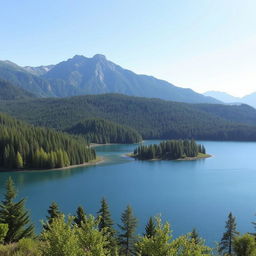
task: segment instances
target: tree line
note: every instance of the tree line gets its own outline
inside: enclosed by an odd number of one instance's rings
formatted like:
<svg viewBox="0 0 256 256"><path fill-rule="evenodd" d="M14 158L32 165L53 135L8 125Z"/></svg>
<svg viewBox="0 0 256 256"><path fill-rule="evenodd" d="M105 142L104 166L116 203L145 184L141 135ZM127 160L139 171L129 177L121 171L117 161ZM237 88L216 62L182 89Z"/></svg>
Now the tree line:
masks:
<svg viewBox="0 0 256 256"><path fill-rule="evenodd" d="M142 135L143 139L189 139L193 138L197 140L217 140L256 141L256 110L246 105L238 106L232 106L209 104L192 104L180 103L155 99L151 99L114 94L104 94L102 95L89 95L58 99L54 98L18 101L6 101L0 102L0 110L20 119L24 120L36 125L63 130L69 129L81 121L87 119L98 118L108 120L132 128Z"/></svg>
<svg viewBox="0 0 256 256"><path fill-rule="evenodd" d="M172 160L190 157L196 157L200 154L198 153L205 154L206 154L206 150L204 146L200 144L198 144L193 140L167 140L169 141L164 141L159 144L160 145L155 144L147 145L141 145L138 147L134 149L133 156L138 159L141 160L159 159L168 160Z"/></svg>
<svg viewBox="0 0 256 256"><path fill-rule="evenodd" d="M142 137L138 132L131 128L123 126L107 120L101 119L91 118L93 119L88 119L80 122L72 127L66 130L68 133L80 135L84 137L89 143L97 143L101 144L112 143L120 143L124 144L135 143L142 141Z"/></svg>
<svg viewBox="0 0 256 256"><path fill-rule="evenodd" d="M15 168L19 169L30 168L58 168L87 162L96 158L96 154L94 149L89 148L85 140L81 137L77 137L73 136L47 128L35 127L14 119L4 114L0 114L0 168L12 169Z"/></svg>
<svg viewBox="0 0 256 256"><path fill-rule="evenodd" d="M117 230L112 219L107 201L103 198L96 216L91 215L86 213L82 206L78 207L74 215L65 216L60 210L57 203L53 202L49 207L42 231L39 235L34 235L34 226L31 224L29 214L25 207L25 203L24 199L16 201L16 190L13 182L10 177L6 184L6 190L0 205L0 255L5 256L120 256L214 256L256 256L256 243L255 234L246 234L240 235L236 228L236 221L234 216L230 213L226 222L225 231L220 242L216 248L211 248L205 245L205 241L201 238L195 228L189 233L173 239L172 231L168 222L163 223L160 216L150 217L145 227L144 233L139 235L136 232L138 221L133 212L132 206L127 206L121 215L120 223ZM256 227L256 223L252 224Z"/></svg>

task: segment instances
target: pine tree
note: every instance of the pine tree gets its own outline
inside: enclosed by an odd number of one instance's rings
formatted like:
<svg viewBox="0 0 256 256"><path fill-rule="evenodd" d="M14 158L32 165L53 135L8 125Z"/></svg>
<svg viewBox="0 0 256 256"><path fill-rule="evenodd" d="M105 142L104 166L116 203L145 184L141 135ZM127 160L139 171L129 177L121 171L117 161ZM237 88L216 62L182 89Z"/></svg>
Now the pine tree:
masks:
<svg viewBox="0 0 256 256"><path fill-rule="evenodd" d="M7 243L16 242L23 238L28 237L32 237L34 233L34 226L30 222L30 218L28 212L25 208L25 199L21 199L20 201L16 202L13 201L17 195L16 190L14 186L13 179L9 178L6 185L6 191L4 196L4 200L0 203L0 223L8 224L8 231L3 242Z"/></svg>
<svg viewBox="0 0 256 256"><path fill-rule="evenodd" d="M194 227L191 233L190 238L193 239L193 240L195 244L199 244L201 242L200 237L196 229Z"/></svg>
<svg viewBox="0 0 256 256"><path fill-rule="evenodd" d="M50 206L48 210L48 214L50 215L46 216L47 220L47 222L43 225L44 229L48 230L49 229L49 225L51 225L54 219L61 217L62 215L56 202L52 202L52 204Z"/></svg>
<svg viewBox="0 0 256 256"><path fill-rule="evenodd" d="M16 167L19 169L23 168L23 160L21 155L18 151L17 153L16 158Z"/></svg>
<svg viewBox="0 0 256 256"><path fill-rule="evenodd" d="M121 230L121 232L119 236L119 241L121 248L121 252L126 256L134 255L134 247L136 239L135 238L135 234L137 223L137 219L133 216L133 212L131 206L127 206L127 207L121 216L122 225L118 225Z"/></svg>
<svg viewBox="0 0 256 256"><path fill-rule="evenodd" d="M145 228L145 232L144 236L148 237L146 238L150 238L154 237L154 236L156 232L156 226L154 221L152 217L150 217L148 223L147 223Z"/></svg>
<svg viewBox="0 0 256 256"><path fill-rule="evenodd" d="M74 222L76 223L78 227L81 227L81 224L85 222L86 218L86 214L82 206L79 206L77 209L75 219L74 217Z"/></svg>
<svg viewBox="0 0 256 256"><path fill-rule="evenodd" d="M239 233L236 229L236 222L235 217L231 214L233 213L229 213L225 228L226 228L226 232L224 232L223 236L220 243L220 248L219 250L220 252L230 256L233 255L233 244L234 240L239 234Z"/></svg>
<svg viewBox="0 0 256 256"><path fill-rule="evenodd" d="M109 243L108 248L111 251L115 250L117 246L117 243L115 235L116 235L115 229L113 227L114 224L112 220L108 204L105 198L104 197L101 201L101 207L99 211L97 212L98 214L99 223L98 228L99 226L99 231L102 231L103 233L107 238Z"/></svg>

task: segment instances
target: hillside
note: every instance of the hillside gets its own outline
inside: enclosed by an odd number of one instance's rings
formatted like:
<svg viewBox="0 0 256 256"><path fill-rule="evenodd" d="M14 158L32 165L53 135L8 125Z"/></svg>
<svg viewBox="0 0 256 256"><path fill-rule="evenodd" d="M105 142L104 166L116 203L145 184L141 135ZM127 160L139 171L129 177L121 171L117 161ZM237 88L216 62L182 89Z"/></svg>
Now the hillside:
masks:
<svg viewBox="0 0 256 256"><path fill-rule="evenodd" d="M256 93L252 93L243 97L235 97L224 92L213 91L209 91L203 94L206 96L208 96L213 97L225 103L235 103L233 104L242 103L247 104L255 108L256 108Z"/></svg>
<svg viewBox="0 0 256 256"><path fill-rule="evenodd" d="M177 87L165 81L157 79L151 76L141 75L136 74L133 72L125 69L106 59L107 58L103 55L98 54L91 58L77 55L70 59L62 62L54 66L49 72L45 73L42 77L48 80L52 87L57 88L61 88L58 95L59 97L75 95L88 94L118 93L135 96L152 97L182 102L218 103L219 102L212 98L203 96L189 89L185 89ZM59 92L55 91L56 95Z"/></svg>
<svg viewBox="0 0 256 256"><path fill-rule="evenodd" d="M9 61L0 61L0 78L8 81L40 97L66 97L80 95L114 93L119 93L134 96L141 96L149 98L157 98L179 102L200 103L221 103L213 98L197 93L192 90L178 87L166 81L155 78L151 76L143 75L139 75L129 70L125 69L106 59L105 56L98 54L91 58L77 55L67 60L54 65L34 67L27 66L21 67Z"/></svg>
<svg viewBox="0 0 256 256"><path fill-rule="evenodd" d="M0 61L0 79L5 80L19 87L20 87L29 92L40 97L47 97L54 96L54 95L48 82L41 78L32 74L25 69L9 61Z"/></svg>
<svg viewBox="0 0 256 256"><path fill-rule="evenodd" d="M67 134L55 131L50 129L31 126L21 121L16 120L4 114L0 113L0 168L9 169L46 168L44 169L58 168L77 164L81 164L89 161L95 159L96 155L94 150L88 147L86 141L81 138L71 136Z"/></svg>
<svg viewBox="0 0 256 256"><path fill-rule="evenodd" d="M133 129L102 119L87 119L76 124L70 128L65 131L69 133L83 136L88 142L93 143L98 143L102 144L111 143L123 143L121 144L136 143L142 141L141 135Z"/></svg>
<svg viewBox="0 0 256 256"><path fill-rule="evenodd" d="M103 95L92 95L82 96L60 99L42 99L21 101L17 102L13 101L0 102L0 111L6 112L14 116L27 121L33 124L50 127L62 130L70 128L84 119L97 118L105 119L113 122L133 128L141 134L143 138L171 139L188 138L218 140L256 140L256 110L245 105L239 106L230 106L210 104L190 104L173 102L156 99L150 99L114 94L107 94ZM236 116L235 113L241 113Z"/></svg>
<svg viewBox="0 0 256 256"><path fill-rule="evenodd" d="M10 100L25 99L34 98L35 96L31 93L28 92L23 89L12 84L11 83L0 79L0 100Z"/></svg>

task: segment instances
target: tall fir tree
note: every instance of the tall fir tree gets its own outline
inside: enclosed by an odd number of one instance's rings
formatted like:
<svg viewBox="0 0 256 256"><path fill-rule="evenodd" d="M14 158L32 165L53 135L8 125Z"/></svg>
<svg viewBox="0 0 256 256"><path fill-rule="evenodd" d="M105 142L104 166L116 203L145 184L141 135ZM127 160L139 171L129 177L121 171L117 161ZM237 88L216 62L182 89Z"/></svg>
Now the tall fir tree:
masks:
<svg viewBox="0 0 256 256"><path fill-rule="evenodd" d="M114 224L112 220L111 215L108 204L105 198L104 197L101 201L101 207L97 213L98 215L99 223L98 228L99 226L99 231L102 231L105 236L106 236L109 243L108 245L108 249L112 252L115 250L116 250L117 245L116 232L113 226Z"/></svg>
<svg viewBox="0 0 256 256"><path fill-rule="evenodd" d="M85 223L86 219L86 214L82 206L79 206L77 209L75 219L74 217L74 222L76 223L78 227L81 227L82 223Z"/></svg>
<svg viewBox="0 0 256 256"><path fill-rule="evenodd" d="M30 217L28 212L25 208L25 199L21 199L19 202L14 202L15 197L16 199L17 193L13 181L10 177L6 184L6 191L4 196L4 200L0 203L0 223L8 224L8 231L3 241L6 243L16 242L23 238L32 237L34 234L34 226L30 222Z"/></svg>
<svg viewBox="0 0 256 256"><path fill-rule="evenodd" d="M199 235L196 229L194 227L191 233L190 238L193 239L194 243L196 244L200 244L201 240Z"/></svg>
<svg viewBox="0 0 256 256"><path fill-rule="evenodd" d="M126 256L130 256L135 254L135 248L134 248L136 240L136 236L135 233L137 225L137 219L134 217L132 208L128 205L127 207L122 214L121 217L122 224L118 225L121 231L119 235L119 239L121 254Z"/></svg>
<svg viewBox="0 0 256 256"><path fill-rule="evenodd" d="M154 236L156 233L156 225L154 219L151 217L150 217L147 223L145 228L145 232L144 236L147 236L145 237L150 238L154 237Z"/></svg>
<svg viewBox="0 0 256 256"><path fill-rule="evenodd" d="M20 153L18 152L17 151L16 160L16 167L19 169L23 168L24 162L23 164L23 159Z"/></svg>
<svg viewBox="0 0 256 256"><path fill-rule="evenodd" d="M223 234L220 244L219 252L225 255L232 256L233 254L233 246L234 240L239 234L239 233L236 228L236 220L232 213L230 212L228 216L228 220L226 222L226 227L225 225L226 230Z"/></svg>
<svg viewBox="0 0 256 256"><path fill-rule="evenodd" d="M45 217L47 218L47 222L43 225L44 229L48 230L49 229L49 225L51 225L54 219L61 217L62 215L56 202L52 202L50 206L49 205L48 213L49 215Z"/></svg>

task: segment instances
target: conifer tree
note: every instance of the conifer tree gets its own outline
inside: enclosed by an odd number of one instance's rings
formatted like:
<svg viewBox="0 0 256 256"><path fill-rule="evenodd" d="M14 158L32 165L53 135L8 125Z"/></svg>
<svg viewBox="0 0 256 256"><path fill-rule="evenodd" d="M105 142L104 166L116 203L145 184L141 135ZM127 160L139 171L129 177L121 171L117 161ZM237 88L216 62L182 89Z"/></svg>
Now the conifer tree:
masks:
<svg viewBox="0 0 256 256"><path fill-rule="evenodd" d="M119 241L121 248L121 253L122 253L126 256L134 255L134 247L136 239L135 234L136 229L137 225L137 219L133 216L133 212L131 206L128 205L124 212L122 213L121 218L122 224L120 225L118 225L121 230L121 232L119 236Z"/></svg>
<svg viewBox="0 0 256 256"><path fill-rule="evenodd" d="M49 208L48 210L48 214L50 215L46 216L47 220L47 221L48 222L43 225L44 229L48 230L49 229L49 225L51 225L54 219L61 217L62 215L56 202L52 202L52 203Z"/></svg>
<svg viewBox="0 0 256 256"><path fill-rule="evenodd" d="M196 229L194 227L191 233L190 238L193 239L193 240L195 244L199 244L201 242L200 237Z"/></svg>
<svg viewBox="0 0 256 256"><path fill-rule="evenodd" d="M228 218L228 219L226 222L226 227L225 225L226 231L223 235L220 243L220 247L219 249L220 253L222 253L229 256L233 255L233 244L234 240L239 234L239 233L236 229L236 222L235 217L231 214L233 213L229 213Z"/></svg>
<svg viewBox="0 0 256 256"><path fill-rule="evenodd" d="M3 242L7 243L16 242L23 238L32 237L34 233L34 226L30 222L30 218L28 212L25 208L25 198L17 202L13 202L17 194L14 186L13 179L9 178L6 185L6 191L4 196L4 200L0 203L0 223L8 224L8 230Z"/></svg>
<svg viewBox="0 0 256 256"><path fill-rule="evenodd" d="M150 238L154 237L154 236L156 232L156 226L154 221L152 217L150 217L148 223L147 223L145 228L145 232L144 236L148 237L146 238Z"/></svg>
<svg viewBox="0 0 256 256"><path fill-rule="evenodd" d="M81 227L81 224L85 222L86 218L86 214L82 206L79 206L77 209L75 219L74 217L74 222L76 223L78 227Z"/></svg>
<svg viewBox="0 0 256 256"><path fill-rule="evenodd" d="M108 245L108 249L113 252L113 250L115 250L117 246L117 243L115 235L116 235L115 229L113 227L114 224L112 220L108 204L105 198L104 197L101 201L101 207L99 211L97 212L98 214L99 226L98 224L99 230L100 231L104 232L103 233L107 238L109 243Z"/></svg>
<svg viewBox="0 0 256 256"><path fill-rule="evenodd" d="M21 155L18 151L17 153L16 158L16 167L19 169L23 168L23 160Z"/></svg>

